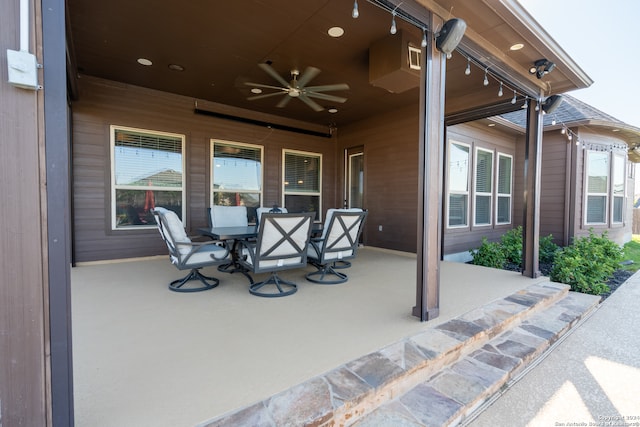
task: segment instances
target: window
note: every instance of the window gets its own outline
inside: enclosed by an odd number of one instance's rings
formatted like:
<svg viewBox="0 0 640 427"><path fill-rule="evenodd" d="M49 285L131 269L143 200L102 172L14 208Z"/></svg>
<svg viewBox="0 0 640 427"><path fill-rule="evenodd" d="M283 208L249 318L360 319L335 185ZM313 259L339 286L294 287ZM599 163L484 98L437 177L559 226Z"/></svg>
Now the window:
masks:
<svg viewBox="0 0 640 427"><path fill-rule="evenodd" d="M321 220L320 210L321 204L321 178L322 158L319 154L288 150L283 150L283 205L290 212L316 212L316 216L315 220Z"/></svg>
<svg viewBox="0 0 640 427"><path fill-rule="evenodd" d="M452 141L449 146L448 161L448 198L447 223L450 228L468 226L468 210L469 188L469 170L470 146Z"/></svg>
<svg viewBox="0 0 640 427"><path fill-rule="evenodd" d="M586 209L586 224L602 224L606 223L607 201L608 197L609 157L609 153L605 152L587 151L586 160L587 186Z"/></svg>
<svg viewBox="0 0 640 427"><path fill-rule="evenodd" d="M475 174L475 196L474 213L475 211L474 222L475 225L491 225L492 188L493 168L493 152L488 150L477 148L476 151Z"/></svg>
<svg viewBox="0 0 640 427"><path fill-rule="evenodd" d="M498 153L497 188L496 224L507 224L511 223L512 177L512 157L506 154Z"/></svg>
<svg viewBox="0 0 640 427"><path fill-rule="evenodd" d="M211 205L234 206L246 206L250 223L255 221L256 208L261 207L262 195L262 147L253 145L212 140L211 183Z"/></svg>
<svg viewBox="0 0 640 427"><path fill-rule="evenodd" d="M155 221L151 211L156 205L175 211L182 220L184 216L184 158L183 153L184 135L173 134L129 128L111 126L112 204L112 229L133 229L155 226Z"/></svg>
<svg viewBox="0 0 640 427"><path fill-rule="evenodd" d="M623 215L625 191L625 159L623 156L613 155L612 187L613 186L612 192L613 196L612 215L612 223L623 223Z"/></svg>

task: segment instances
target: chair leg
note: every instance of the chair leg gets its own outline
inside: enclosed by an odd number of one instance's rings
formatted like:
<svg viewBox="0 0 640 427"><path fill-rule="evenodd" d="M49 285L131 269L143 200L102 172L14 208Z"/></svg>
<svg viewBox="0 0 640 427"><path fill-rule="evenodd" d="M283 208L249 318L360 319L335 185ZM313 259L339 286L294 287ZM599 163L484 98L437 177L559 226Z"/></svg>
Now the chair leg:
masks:
<svg viewBox="0 0 640 427"><path fill-rule="evenodd" d="M197 292L212 289L219 285L219 281L217 278L209 277L204 275L197 269L192 269L190 273L183 278L174 281L169 284L169 289L176 292ZM198 280L204 285L197 287L182 287L186 284L193 280Z"/></svg>
<svg viewBox="0 0 640 427"><path fill-rule="evenodd" d="M337 260L332 263L332 268L335 269L343 269L350 268L351 266L351 262L349 261L341 260Z"/></svg>
<svg viewBox="0 0 640 427"><path fill-rule="evenodd" d="M346 274L336 271L332 265L328 264L323 265L314 263L311 263L319 270L305 274L306 279L314 283L321 284L338 284L346 282L348 280L348 276ZM325 276L334 276L337 278L333 280L325 279ZM319 276L319 278L315 277Z"/></svg>
<svg viewBox="0 0 640 427"><path fill-rule="evenodd" d="M297 291L297 285L293 282L287 281L279 277L276 272L272 272L270 276L267 280L260 282L251 284L248 291L253 295L264 297L282 297L290 295ZM276 287L272 292L266 292L262 291L262 288L269 285Z"/></svg>

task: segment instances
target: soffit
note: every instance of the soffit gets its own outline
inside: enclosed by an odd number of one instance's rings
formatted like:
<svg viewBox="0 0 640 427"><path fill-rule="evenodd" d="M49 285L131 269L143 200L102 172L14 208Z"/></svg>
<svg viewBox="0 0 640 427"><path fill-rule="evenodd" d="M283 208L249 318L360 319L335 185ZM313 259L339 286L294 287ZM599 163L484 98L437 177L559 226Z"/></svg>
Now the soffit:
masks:
<svg viewBox="0 0 640 427"><path fill-rule="evenodd" d="M192 1L178 4L169 0L155 0L94 2L90 0L68 0L71 41L79 73L182 95L205 101L325 126L339 126L409 105L418 105L419 87L398 94L369 84L369 48L376 41L389 37L391 13L366 1L359 1L360 17L353 20L351 13L353 2L341 0L236 0L232 2ZM505 80L505 97L509 96L506 81L512 81L524 89L537 91L550 84L548 93L585 87L590 82L576 77L576 71L563 71L564 62L541 82L527 74L531 62L556 46L545 42L525 25L522 29L522 18L510 16L514 12L497 1L441 1L407 0L401 7L427 15L423 6L431 7L438 13L461 17L469 23L467 35L460 46L476 53L479 61ZM308 66L318 67L322 72L309 84L324 85L345 82L351 87L348 91L330 93L348 98L346 103L333 105L329 102L318 101L323 107L338 106L338 113L316 112L294 99L284 108L277 108L278 97L247 101L251 94L245 81L277 85L257 64L270 60L274 69L287 81L292 68L302 71ZM446 114L503 103L505 99L497 96L498 79L487 87L483 86L481 68L475 67L471 76L464 75L467 58L456 52L447 63ZM398 19L398 29L419 43L422 36L421 28ZM523 37L528 48L516 53L508 52L508 44ZM337 40L328 36L327 29L333 26L344 27L345 35ZM151 67L140 66L136 61L140 56L154 61ZM184 66L182 73L168 69L169 63Z"/></svg>

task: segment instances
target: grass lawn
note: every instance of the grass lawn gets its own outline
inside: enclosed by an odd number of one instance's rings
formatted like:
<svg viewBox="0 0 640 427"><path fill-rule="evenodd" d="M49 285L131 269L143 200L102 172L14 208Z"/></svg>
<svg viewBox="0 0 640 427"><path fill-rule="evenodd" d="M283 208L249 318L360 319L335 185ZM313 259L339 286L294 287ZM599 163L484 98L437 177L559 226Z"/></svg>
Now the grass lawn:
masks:
<svg viewBox="0 0 640 427"><path fill-rule="evenodd" d="M633 235L632 240L624 245L624 260L630 260L634 263L626 265L622 265L621 268L627 271L636 272L640 267L640 235Z"/></svg>

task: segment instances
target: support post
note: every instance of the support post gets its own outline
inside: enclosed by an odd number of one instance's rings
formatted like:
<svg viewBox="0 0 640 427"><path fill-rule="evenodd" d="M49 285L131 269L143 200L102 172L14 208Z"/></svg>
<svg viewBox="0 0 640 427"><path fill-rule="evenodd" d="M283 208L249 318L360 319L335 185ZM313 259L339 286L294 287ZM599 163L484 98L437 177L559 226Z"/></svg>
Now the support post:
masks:
<svg viewBox="0 0 640 427"><path fill-rule="evenodd" d="M42 0L42 32L44 64L44 117L46 172L46 206L48 253L50 356L51 372L51 423L52 427L63 426L70 426L74 424L73 375L72 356L70 268L71 262L71 229L70 208L71 204L70 167L70 111L68 104L66 62L67 52L65 25L65 0Z"/></svg>
<svg viewBox="0 0 640 427"><path fill-rule="evenodd" d="M435 44L431 38L423 52L420 100L419 170L418 218L417 231L417 261L416 304L411 313L422 321L428 321L439 316L440 270L442 234L442 216L444 137L445 56L436 49ZM429 25L431 29L442 27L442 20L431 13Z"/></svg>
<svg viewBox="0 0 640 427"><path fill-rule="evenodd" d="M541 273L539 269L539 237L541 168L543 124L542 117L542 107L535 111L539 101L530 99L527 106L527 122L525 148L524 177L525 188L524 197L523 240L523 275L533 278L539 277Z"/></svg>

